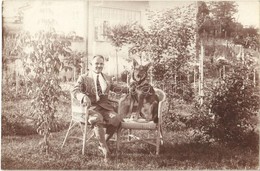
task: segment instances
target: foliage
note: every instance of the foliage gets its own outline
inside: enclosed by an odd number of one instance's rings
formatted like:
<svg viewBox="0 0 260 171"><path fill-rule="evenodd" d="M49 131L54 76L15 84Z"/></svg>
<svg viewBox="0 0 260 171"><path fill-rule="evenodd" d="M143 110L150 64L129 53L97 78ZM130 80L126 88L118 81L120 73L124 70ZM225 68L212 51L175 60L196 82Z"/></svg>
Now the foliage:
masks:
<svg viewBox="0 0 260 171"><path fill-rule="evenodd" d="M21 118L14 118L17 116L12 115L13 118L8 117L4 115L1 116L2 120L2 136L7 136L20 135L24 136L34 134L36 133L35 128L24 124L24 122L19 119Z"/></svg>
<svg viewBox="0 0 260 171"><path fill-rule="evenodd" d="M172 60L171 63L176 61L176 69L181 66L181 63L184 64L194 52L192 47L195 43L194 37L195 33L195 29L194 26L196 22L194 18L195 14L193 11L195 7L191 5L186 7L180 8L171 9L167 11L160 13L150 12L148 17L151 21L151 24L149 28L151 41L150 46L151 51L151 55L154 61L155 62L159 62L165 60Z"/></svg>
<svg viewBox="0 0 260 171"><path fill-rule="evenodd" d="M192 104L189 104L186 102L176 94L175 98L173 102L172 106L166 115L163 116L163 125L165 129L165 130L174 132L183 131L187 131L189 127L187 127L187 122L186 124L187 117L188 117L193 113L194 107Z"/></svg>
<svg viewBox="0 0 260 171"><path fill-rule="evenodd" d="M123 26L119 25L112 28L112 33L110 39L114 45L121 47L126 44L130 44L130 53L135 54L139 54L139 56L153 63L153 76L155 79L155 81L164 81L172 79L173 75L178 75L179 79L184 71L185 70L189 70L189 66L185 63L194 55L194 51L193 47L195 43L194 34L195 33L194 26L196 22L194 19L194 4L187 7L173 9L163 12L165 13L158 13L150 11L148 17L151 22L151 24L148 30L146 30L141 26L136 24L128 25ZM140 55L144 52L144 56Z"/></svg>
<svg viewBox="0 0 260 171"><path fill-rule="evenodd" d="M129 43L129 37L132 37L132 24L127 24L123 25L119 24L120 25L116 25L109 28L108 29L106 34L107 38L111 41L112 45L119 49L124 45L128 43Z"/></svg>
<svg viewBox="0 0 260 171"><path fill-rule="evenodd" d="M44 140L41 144L47 154L49 146L48 138L52 130L50 129L56 127L55 114L57 110L57 104L59 99L64 93L59 85L60 81L58 75L60 71L64 65L59 56L71 56L71 51L69 50L70 42L66 40L62 39L56 34L54 30L49 31L41 31L32 36L28 33L19 35L16 40L17 44L16 48L18 55L23 62L25 74L25 83L28 88L29 86L29 91L27 92L31 99L31 108L29 111L34 119L35 117L37 121L37 132L43 136Z"/></svg>
<svg viewBox="0 0 260 171"><path fill-rule="evenodd" d="M151 12L149 16L151 23L150 28L149 26L151 39L150 46L150 54L153 64L152 72L154 80L158 83L159 81L164 83L163 87L165 92L167 93L167 97L169 101L169 108L172 109L173 107L175 96L179 94L180 98L190 85L187 81L187 73L191 72L191 66L187 63L195 57L195 30L194 26L196 21L194 21L195 15L193 7L195 6L191 5L186 7L173 9L160 13ZM155 85L158 87L162 87L161 85Z"/></svg>
<svg viewBox="0 0 260 171"><path fill-rule="evenodd" d="M30 113L28 112L31 106L29 104L29 99L28 99L16 97L9 101L2 104L2 127L1 125L2 131L2 136L11 135L26 135L35 134L36 132L36 128L34 124L34 118L30 117Z"/></svg>
<svg viewBox="0 0 260 171"><path fill-rule="evenodd" d="M2 136L8 136L6 135L12 136L16 135L21 136L36 134L37 134L37 130L36 132L37 127L36 122L37 124L37 116L33 117L30 113L31 103L29 102L32 100L18 97L16 98L15 98L10 101L6 101L2 105ZM65 98L60 98L57 107L57 111L55 115L55 124L52 128L51 126L51 132L56 132L62 130L67 129L68 125L68 119L70 119L69 111L70 105L70 100Z"/></svg>
<svg viewBox="0 0 260 171"><path fill-rule="evenodd" d="M259 35L256 28L252 27L246 28L240 23L236 22L234 18L234 14L238 11L236 2L232 1L214 1L208 2L200 1L197 2L198 6L197 21L199 38L204 38L210 36L214 38L230 38L235 44L239 44L246 48L259 49L260 44L259 41Z"/></svg>
<svg viewBox="0 0 260 171"><path fill-rule="evenodd" d="M227 145L246 146L254 150L258 148L258 134L257 130L259 109L260 104L259 100L260 96L258 87L255 87L252 80L248 79L248 76L252 71L243 64L239 63L233 66L234 71L228 73L224 79L219 79L219 82L212 89L209 95L206 97L204 105L200 107L198 106L195 113L189 118L187 118L187 124L191 127L196 129L206 137L207 137L207 141L213 141L222 143Z"/></svg>
<svg viewBox="0 0 260 171"><path fill-rule="evenodd" d="M259 37L260 35L258 33L258 29L253 27L252 26L248 28L244 28L241 24L237 23L236 24L236 32L233 37L232 41L236 44L239 44L246 48L251 48L255 50L259 49L260 45Z"/></svg>
<svg viewBox="0 0 260 171"><path fill-rule="evenodd" d="M257 115L259 108L260 103L259 102L260 98L258 89L253 86L253 81L246 79L249 73L248 69L243 66L234 67L234 73L229 75L214 89L210 98L211 111L216 119L215 125L211 128L211 135L221 141L228 142L233 142L241 144L249 142L248 137L249 133L256 131L257 125Z"/></svg>
<svg viewBox="0 0 260 171"><path fill-rule="evenodd" d="M195 44L194 39L194 32L195 34L194 26L196 22L194 19L194 5L190 5L190 6L182 8L178 8L169 10L163 13L157 13L150 10L148 17L151 22L151 24L148 30L146 30L141 26L135 23L131 25L130 24L124 25L119 25L115 26L110 29L111 34L107 37L111 40L111 42L114 46L119 47L128 44L131 46L130 51L132 54L145 52L145 57L150 56L154 65L162 65L166 66L166 71L172 71L172 67L176 67L176 71L187 62L186 61L194 54L192 47ZM163 73L157 77L162 78ZM160 72L154 71L159 74ZM173 75L170 72L169 75Z"/></svg>
<svg viewBox="0 0 260 171"><path fill-rule="evenodd" d="M110 40L111 44L115 47L116 53L116 57L117 61L116 65L120 65L118 63L118 51L121 50L122 46L130 43L129 40L129 38L133 36L133 32L132 28L133 24L129 24L123 25L119 24L112 27L109 27L106 32L107 32L106 35L109 40ZM118 68L117 66L117 71L116 76L117 82L119 81L119 77Z"/></svg>
<svg viewBox="0 0 260 171"><path fill-rule="evenodd" d="M214 26L213 22L209 16L210 11L209 10L208 6L207 6L206 2L202 1L199 1L197 2L198 6L198 10L196 18L197 18L197 26L198 24L197 33L201 36L204 32L205 34L205 32L209 34L214 28Z"/></svg>
<svg viewBox="0 0 260 171"><path fill-rule="evenodd" d="M230 36L235 30L234 29L234 15L237 11L237 5L235 1L211 1L213 2L208 2L208 7L212 15L211 20L212 20L214 24L215 22L214 29L217 33L217 37L225 38Z"/></svg>
<svg viewBox="0 0 260 171"><path fill-rule="evenodd" d="M140 58L141 62L143 60L142 57L142 53L146 53L146 55L148 55L147 53L150 53L151 47L150 47L152 39L152 35L150 35L150 32L146 30L140 25L135 24L132 28L132 35L129 39L129 42L131 47L129 51L132 54L137 54Z"/></svg>
<svg viewBox="0 0 260 171"><path fill-rule="evenodd" d="M6 101L13 100L17 97L18 97L20 96L16 94L16 89L15 85L16 83L12 81L8 81L10 80L6 81L4 85L2 87L2 92L3 100Z"/></svg>
<svg viewBox="0 0 260 171"><path fill-rule="evenodd" d="M70 55L65 56L63 61L64 62L60 64L64 65L62 67L65 71L70 70L72 70L73 68L74 74L74 82L77 78L75 77L81 73L82 66L82 62L83 64L82 60L85 55L85 53L83 52L72 51L70 48L67 48L70 53Z"/></svg>

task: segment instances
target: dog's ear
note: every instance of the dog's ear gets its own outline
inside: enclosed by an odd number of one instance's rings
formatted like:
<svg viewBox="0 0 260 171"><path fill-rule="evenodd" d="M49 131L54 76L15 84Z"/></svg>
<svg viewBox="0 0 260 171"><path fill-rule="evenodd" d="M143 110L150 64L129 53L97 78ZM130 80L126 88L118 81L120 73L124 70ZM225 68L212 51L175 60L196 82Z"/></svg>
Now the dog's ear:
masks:
<svg viewBox="0 0 260 171"><path fill-rule="evenodd" d="M133 64L134 68L139 65L137 61L134 59L133 60Z"/></svg>
<svg viewBox="0 0 260 171"><path fill-rule="evenodd" d="M152 63L150 62L144 66L146 71L151 67Z"/></svg>

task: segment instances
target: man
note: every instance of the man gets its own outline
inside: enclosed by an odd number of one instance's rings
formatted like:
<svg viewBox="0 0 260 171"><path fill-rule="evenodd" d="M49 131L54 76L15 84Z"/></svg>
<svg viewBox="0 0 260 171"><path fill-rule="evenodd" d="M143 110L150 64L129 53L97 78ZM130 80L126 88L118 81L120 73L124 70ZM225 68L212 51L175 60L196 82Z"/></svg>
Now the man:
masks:
<svg viewBox="0 0 260 171"><path fill-rule="evenodd" d="M126 93L128 88L124 87L120 87L113 84L111 79L107 75L102 73L104 66L104 57L100 55L97 55L93 57L91 64L91 70L87 73L80 76L77 81L72 91L73 96L80 101L83 105L92 106L95 108L89 111L89 118L88 122L94 126L94 131L97 138L99 142L99 148L103 153L105 157L105 161L107 161L109 150L106 142L111 138L121 123L122 117L115 112L114 108L108 99L108 94L110 90L118 92L120 91ZM103 128L104 126L104 121L106 124L106 135Z"/></svg>

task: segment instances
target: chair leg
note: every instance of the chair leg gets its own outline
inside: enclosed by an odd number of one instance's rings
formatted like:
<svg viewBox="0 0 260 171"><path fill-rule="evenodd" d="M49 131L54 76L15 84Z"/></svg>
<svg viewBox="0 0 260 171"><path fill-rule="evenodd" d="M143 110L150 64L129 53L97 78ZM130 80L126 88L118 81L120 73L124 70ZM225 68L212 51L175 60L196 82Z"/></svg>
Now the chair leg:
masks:
<svg viewBox="0 0 260 171"><path fill-rule="evenodd" d="M161 133L162 132L158 131L157 131L156 135L157 133L156 138L156 155L159 155L160 149L160 144L161 144L160 140L161 138L160 137Z"/></svg>
<svg viewBox="0 0 260 171"><path fill-rule="evenodd" d="M86 138L87 136L86 141L87 143L91 138L95 136L94 130L92 129L91 128L88 132Z"/></svg>
<svg viewBox="0 0 260 171"><path fill-rule="evenodd" d="M63 146L64 146L70 131L73 126L73 121L71 120L69 127L66 134L63 142L61 148L63 148Z"/></svg>
<svg viewBox="0 0 260 171"><path fill-rule="evenodd" d="M163 141L163 133L162 128L161 126L160 133L160 142L162 146L164 142Z"/></svg>
<svg viewBox="0 0 260 171"><path fill-rule="evenodd" d="M86 139L87 135L87 124L84 125L83 137L83 141L82 154L83 156L85 153Z"/></svg>
<svg viewBox="0 0 260 171"><path fill-rule="evenodd" d="M86 140L87 134L87 130L89 115L89 111L86 105L85 110L85 121L83 133L83 140L82 155L86 154L85 153Z"/></svg>
<svg viewBox="0 0 260 171"><path fill-rule="evenodd" d="M128 141L131 141L131 136L129 135L132 135L132 129L128 129L128 136L127 134Z"/></svg>
<svg viewBox="0 0 260 171"><path fill-rule="evenodd" d="M118 128L117 133L116 147L116 155L118 156L120 148L121 138L121 133L122 129L120 128Z"/></svg>

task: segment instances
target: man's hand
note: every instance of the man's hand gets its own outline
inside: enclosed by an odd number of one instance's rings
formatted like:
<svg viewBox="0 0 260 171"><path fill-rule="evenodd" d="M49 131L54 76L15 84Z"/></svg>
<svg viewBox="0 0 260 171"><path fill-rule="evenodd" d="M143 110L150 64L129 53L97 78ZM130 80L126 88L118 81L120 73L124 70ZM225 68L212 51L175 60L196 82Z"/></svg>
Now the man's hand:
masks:
<svg viewBox="0 0 260 171"><path fill-rule="evenodd" d="M85 106L90 107L91 106L91 102L89 98L86 96L83 97L82 105Z"/></svg>

